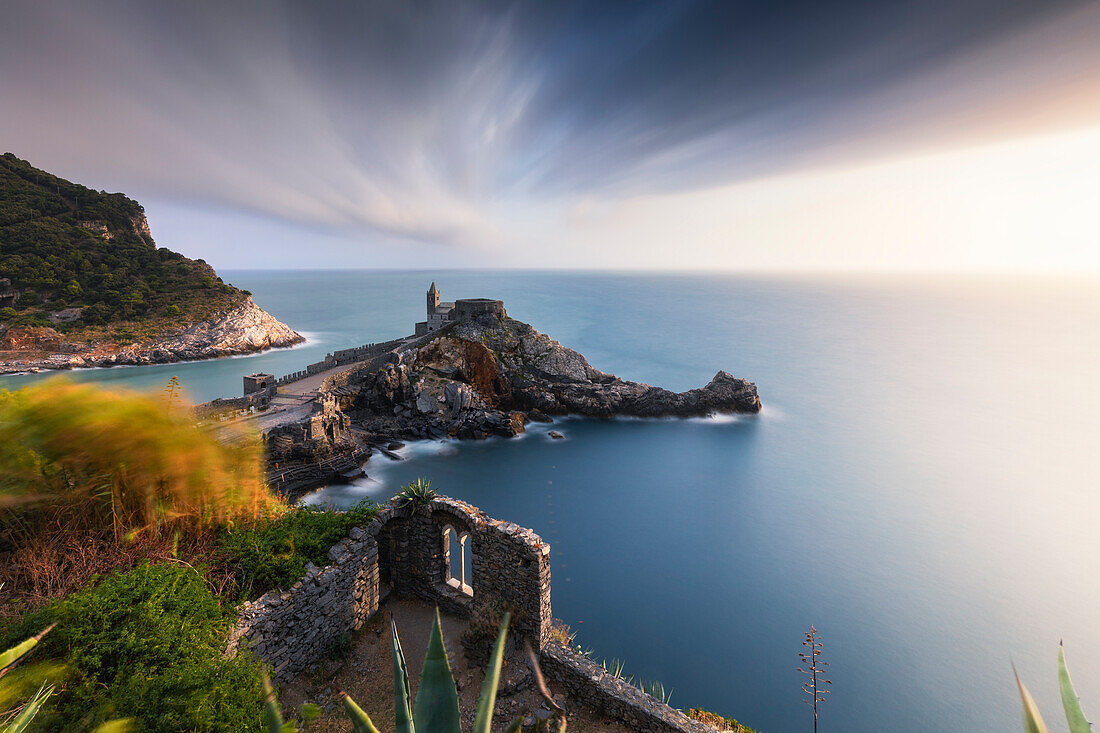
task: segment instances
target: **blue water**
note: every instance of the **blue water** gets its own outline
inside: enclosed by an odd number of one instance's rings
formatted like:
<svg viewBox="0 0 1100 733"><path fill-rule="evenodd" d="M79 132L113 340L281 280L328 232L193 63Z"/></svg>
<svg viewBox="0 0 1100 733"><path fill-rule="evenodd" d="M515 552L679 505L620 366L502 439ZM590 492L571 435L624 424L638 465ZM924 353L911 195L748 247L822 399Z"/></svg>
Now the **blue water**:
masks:
<svg viewBox="0 0 1100 733"><path fill-rule="evenodd" d="M1096 280L859 278L806 279L492 272L406 273L237 273L226 278L253 291L260 304L313 339L298 350L216 362L78 373L77 378L158 387L177 373L196 400L239 392L241 374L256 370L288 372L334 348L404 335L422 314L424 289L435 278L445 297L503 297L510 313L584 353L597 368L678 390L705 384L719 367L757 382L765 408L759 417L694 421L565 421L555 425L568 439L552 442L539 427L517 441L412 444L407 462L372 459L369 480L313 498L338 503L364 496L386 498L412 477L429 476L440 490L535 529L553 545L553 609L599 657L625 658L629 673L674 687L673 705L707 707L769 732L808 730L812 719L799 697L798 654L803 631L814 623L822 633L834 686L820 718L822 731L1014 731L1022 728L1009 660L1029 684L1053 731L1064 730L1055 678L1057 641L1064 637L1075 682L1091 715L1100 714L1100 588L1100 387L1100 300Z"/></svg>

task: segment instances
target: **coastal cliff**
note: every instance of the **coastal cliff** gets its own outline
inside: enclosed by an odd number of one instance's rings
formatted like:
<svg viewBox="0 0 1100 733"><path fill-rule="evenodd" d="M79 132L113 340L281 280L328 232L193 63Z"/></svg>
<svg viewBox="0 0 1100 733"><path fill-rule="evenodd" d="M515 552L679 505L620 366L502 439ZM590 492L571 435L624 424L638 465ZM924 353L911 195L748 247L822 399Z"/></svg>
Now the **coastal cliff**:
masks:
<svg viewBox="0 0 1100 733"><path fill-rule="evenodd" d="M122 194L97 191L50 174L9 153L0 156L0 373L45 369L161 363L247 353L301 342L303 337L256 306L250 294L224 282L209 264L155 245L142 205Z"/></svg>

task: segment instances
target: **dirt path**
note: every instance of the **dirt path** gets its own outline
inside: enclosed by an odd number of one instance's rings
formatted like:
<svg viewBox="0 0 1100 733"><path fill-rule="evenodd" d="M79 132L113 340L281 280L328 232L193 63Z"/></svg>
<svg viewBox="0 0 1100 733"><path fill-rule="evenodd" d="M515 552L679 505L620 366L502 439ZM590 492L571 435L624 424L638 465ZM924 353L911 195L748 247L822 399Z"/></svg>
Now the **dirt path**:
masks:
<svg viewBox="0 0 1100 733"><path fill-rule="evenodd" d="M392 660L390 646L389 620L391 612L396 621L413 689L414 699L434 615L434 608L424 603L403 600L388 602L363 629L351 636L348 644L280 688L280 696L288 717L294 715L303 703L312 702L322 706L322 717L303 729L312 733L351 731L351 725L341 707L338 690L346 690L369 715L382 733L394 732ZM468 666L460 640L467 621L442 615L444 641L458 688L464 730L471 726L484 675L482 669ZM549 713L532 685L508 695L498 693L493 730L502 730L518 715L526 713L532 724ZM551 685L551 691L569 712L569 730L590 733L629 733L629 728L606 721L562 695ZM524 652L518 650L503 666L500 689L503 693L529 674ZM533 726L525 726L524 730L533 730Z"/></svg>

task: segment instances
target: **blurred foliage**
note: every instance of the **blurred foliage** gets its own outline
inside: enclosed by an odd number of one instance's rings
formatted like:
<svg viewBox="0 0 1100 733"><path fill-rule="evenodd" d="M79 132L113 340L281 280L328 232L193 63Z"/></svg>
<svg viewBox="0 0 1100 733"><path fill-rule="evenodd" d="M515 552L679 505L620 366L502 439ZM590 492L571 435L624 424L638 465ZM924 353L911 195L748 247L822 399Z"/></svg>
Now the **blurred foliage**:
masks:
<svg viewBox="0 0 1100 733"><path fill-rule="evenodd" d="M260 664L244 653L230 660L222 659L225 635L233 614L224 608L195 569L180 563L143 564L127 572L114 572L72 595L24 616L1 634L0 648L4 648L53 623L57 624L35 652L48 661L65 665L49 705L40 710L35 722L37 731L86 731L111 718L132 717L137 731L228 731L259 730L263 720L263 695Z"/></svg>
<svg viewBox="0 0 1100 733"><path fill-rule="evenodd" d="M23 291L12 312L0 314L0 320L10 325L51 325L47 313L68 307L87 306L78 321L54 327L65 332L127 320L139 321L153 317L178 319L181 313L198 319L232 306L245 298L242 292L223 283L208 264L156 246L151 237L140 232L135 224L145 219L142 206L120 193L110 194L80 186L40 170L9 153L0 156L0 276L11 279L14 288ZM102 225L111 238L103 236Z"/></svg>
<svg viewBox="0 0 1100 733"><path fill-rule="evenodd" d="M226 527L220 534L218 542L231 559L230 563L237 575L237 586L243 599L254 598L273 588L288 588L303 577L306 563L311 562L320 567L330 563L328 551L337 542L347 536L351 528L368 524L379 508L369 500L365 500L342 512L326 511L317 507L293 507L280 514Z"/></svg>
<svg viewBox="0 0 1100 733"><path fill-rule="evenodd" d="M278 503L267 495L262 462L262 446L257 437L222 425L216 429L199 425L184 407L150 395L111 391L56 378L12 392L0 392L0 507L8 543L33 532L34 513L47 511L55 520L59 515L73 527L109 529L117 539L174 527L198 527L256 515Z"/></svg>

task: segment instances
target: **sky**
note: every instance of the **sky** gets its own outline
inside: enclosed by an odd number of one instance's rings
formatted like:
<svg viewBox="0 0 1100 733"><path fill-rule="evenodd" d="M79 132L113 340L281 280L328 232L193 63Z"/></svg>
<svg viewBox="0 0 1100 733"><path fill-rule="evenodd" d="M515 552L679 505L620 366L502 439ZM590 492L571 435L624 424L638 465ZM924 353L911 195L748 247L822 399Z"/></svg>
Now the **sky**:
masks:
<svg viewBox="0 0 1100 733"><path fill-rule="evenodd" d="M1100 271L1100 0L725 0L718 2L333 2L168 2L3 0L0 15L0 147L44 169L95 188L122 191L144 204L157 243L224 268L435 267L512 267L798 271Z"/></svg>

